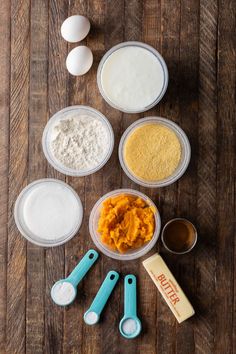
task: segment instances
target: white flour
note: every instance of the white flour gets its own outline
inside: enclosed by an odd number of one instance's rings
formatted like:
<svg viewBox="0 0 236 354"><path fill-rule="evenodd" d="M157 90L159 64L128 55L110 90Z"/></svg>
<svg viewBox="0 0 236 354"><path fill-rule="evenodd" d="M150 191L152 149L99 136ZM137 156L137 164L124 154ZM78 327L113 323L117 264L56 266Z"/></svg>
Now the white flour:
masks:
<svg viewBox="0 0 236 354"><path fill-rule="evenodd" d="M57 124L53 128L51 146L51 151L54 156L62 165L75 170L90 170L98 166L104 158L109 148L109 138L106 126L99 120L90 116L83 115L83 116L68 115L68 117L62 120Z"/></svg>

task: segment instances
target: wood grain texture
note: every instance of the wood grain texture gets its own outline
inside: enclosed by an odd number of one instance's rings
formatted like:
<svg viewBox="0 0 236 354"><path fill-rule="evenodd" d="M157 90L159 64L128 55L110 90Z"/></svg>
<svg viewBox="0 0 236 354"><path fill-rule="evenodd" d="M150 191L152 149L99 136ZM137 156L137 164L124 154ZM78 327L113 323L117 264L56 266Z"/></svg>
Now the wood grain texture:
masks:
<svg viewBox="0 0 236 354"><path fill-rule="evenodd" d="M216 258L215 250L216 242L217 225L216 221L217 217L216 167L217 155L217 75L217 59L216 55L217 47L217 17L218 11L216 2L201 1L200 6L199 61L199 107L198 122L199 130L198 175L197 208L197 221L199 237L202 241L199 243L195 260L195 272L196 290L195 305L199 313L199 316L195 333L196 353L211 353L214 351L215 332L215 324L214 319L216 314L215 310L215 298L216 286L215 282Z"/></svg>
<svg viewBox="0 0 236 354"><path fill-rule="evenodd" d="M25 351L26 296L26 241L21 237L17 231L13 217L13 211L15 200L20 191L27 183L28 157L28 127L29 123L28 108L29 86L29 26L30 20L29 1L11 1L11 71L10 106L10 145L9 168L9 202L8 207L9 213L8 228L7 293L7 318L6 329L7 333L6 350L7 353L21 353Z"/></svg>
<svg viewBox="0 0 236 354"><path fill-rule="evenodd" d="M217 74L218 88L217 130L217 195L220 196L217 205L217 214L218 218L217 227L216 273L216 283L217 295L216 300L219 305L221 310L216 313L216 336L218 339L215 343L215 350L220 351L223 347L226 353L230 353L235 351L235 254L235 242L231 242L235 237L235 183L236 169L235 161L236 141L235 137L236 127L235 123L236 107L235 100L236 94L235 90L236 74L235 70L236 54L236 46L235 35L232 30L236 27L236 1L229 1L227 8L221 0L219 3L218 32L218 70Z"/></svg>
<svg viewBox="0 0 236 354"><path fill-rule="evenodd" d="M68 88L67 82L68 74L65 65L65 60L67 53L67 44L62 38L60 34L60 28L62 23L68 15L68 2L65 0L50 0L48 10L49 23L48 38L48 113L49 117L59 110L67 106L68 104L67 88ZM45 290L45 326L44 349L46 353L63 353L64 324L64 317L65 313L63 309L53 303L50 297L50 290L55 281L65 276L65 250L64 245L55 248L47 249L45 259L45 279L46 283ZM65 177L60 173L55 171L52 167L47 164L47 177L56 178L65 181Z"/></svg>
<svg viewBox="0 0 236 354"><path fill-rule="evenodd" d="M167 63L169 74L169 86L164 99L166 104L160 105L159 115L163 117L168 117L180 125L180 103L179 96L181 81L180 50L181 11L181 4L178 0L173 2L163 2L161 5L161 29L160 44L161 52ZM157 293L157 328L156 332L157 342L157 346L161 352L168 353L173 353L176 349L176 322L169 310L167 306L163 306L164 302ZM161 190L159 204L161 208L162 222L164 223L171 219L174 215L178 216L178 183L177 183ZM170 257L162 246L162 252L168 262L168 264L172 271L177 269L175 257ZM166 340L163 340L162 333L166 333Z"/></svg>
<svg viewBox="0 0 236 354"><path fill-rule="evenodd" d="M1 84L0 89L0 130L1 134L0 147L0 179L1 181L0 188L1 208L0 217L0 285L0 352L6 352L6 317L7 295L7 236L8 206L8 189L9 145L9 107L10 69L10 2L0 2L0 41L2 44L2 49L0 52L0 60L1 64L0 69Z"/></svg>
<svg viewBox="0 0 236 354"><path fill-rule="evenodd" d="M191 148L191 160L188 168L188 172L178 182L178 215L185 217L196 224L197 190L197 182L198 128L198 86L199 44L198 40L199 36L199 10L198 3L194 0L181 1L180 40L180 60L179 64L180 75L179 86L180 116L179 123L189 137ZM185 290L187 295L194 303L195 283L195 279L194 275L195 267L195 260L190 253L178 260L176 275L181 285ZM196 317L188 322L184 322L182 326L177 326L176 331L176 352L182 352L182 354L187 354L192 351L195 346L194 339L194 324Z"/></svg>
<svg viewBox="0 0 236 354"><path fill-rule="evenodd" d="M47 88L48 60L48 4L47 0L43 0L31 3L30 12L31 21L30 26L30 83L29 106L29 127L28 131L29 137L28 178L28 183L46 176L47 166L41 147L41 138L43 130L43 123L46 124L47 120L48 106L47 102L48 92ZM27 243L27 288L26 311L26 353L42 353L44 349L45 324L44 320L45 316L44 307L45 281L45 250L30 243Z"/></svg>
<svg viewBox="0 0 236 354"><path fill-rule="evenodd" d="M36 0L7 0L0 3L0 38L2 46L0 53L0 108L1 118L0 159L1 193L0 230L0 354L41 354L157 354L234 354L236 347L236 245L235 241L236 109L235 101L236 93L236 25L235 21L236 1L190 0ZM72 305L64 309L53 304L50 298L50 288L55 281L69 274L87 250L94 247L89 234L89 216L94 203L104 194L117 188L132 188L142 191L153 199L160 210L163 223L176 216L183 216L193 221L198 229L199 241L194 251L185 256L175 256L167 253L159 241L151 253L159 250L194 306L197 315L179 326L140 262L147 257L126 263L113 260L100 254L98 261L78 287L78 297ZM167 117L181 126L189 137L192 149L192 158L187 173L176 183L163 189L150 189L138 186L125 175L120 166L117 152L120 138L125 129L137 119L153 115ZM81 178L67 177L53 169L44 158L41 145L41 136L47 120L57 111L67 106L77 104L89 105L101 111L109 120L114 130L115 146L111 159L102 169L93 175ZM143 41L155 47L165 58L169 71L169 87L162 102L143 114L125 114L110 107L99 93L96 80L97 67L104 53L114 45L127 40ZM51 249L43 249L26 242L17 231L13 216L14 203L21 189L33 180L47 177L58 178L68 183L79 193L84 209L84 217L81 229L76 236L65 245ZM123 315L123 278L128 273L136 274L138 283L138 314L142 321L143 331L137 339L128 341L119 335L118 324ZM100 323L96 326L86 326L83 317L107 273L111 268L120 272L120 280L102 314ZM80 44L89 45L95 58L92 69L83 77L74 77L68 74L65 65L66 56L70 50ZM92 27L88 36L80 43L71 44L64 41L60 34L60 27L65 18L74 14L86 15L90 20Z"/></svg>

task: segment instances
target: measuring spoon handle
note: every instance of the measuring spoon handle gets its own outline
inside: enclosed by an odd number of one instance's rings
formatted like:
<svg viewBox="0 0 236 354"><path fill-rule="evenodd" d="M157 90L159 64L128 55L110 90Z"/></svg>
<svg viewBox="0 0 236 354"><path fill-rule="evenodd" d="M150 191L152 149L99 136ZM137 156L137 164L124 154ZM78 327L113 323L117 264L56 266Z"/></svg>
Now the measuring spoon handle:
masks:
<svg viewBox="0 0 236 354"><path fill-rule="evenodd" d="M119 278L119 274L115 271L109 271L107 275L97 293L91 305L89 311L93 311L99 315L100 315L102 311L116 284Z"/></svg>
<svg viewBox="0 0 236 354"><path fill-rule="evenodd" d="M73 284L76 287L86 274L91 267L95 262L97 259L99 255L95 250L91 249L84 255L84 256L68 277L67 280Z"/></svg>
<svg viewBox="0 0 236 354"><path fill-rule="evenodd" d="M124 286L124 316L128 318L129 317L136 317L137 315L137 303L136 284L136 278L134 275L130 274L126 276L125 275Z"/></svg>

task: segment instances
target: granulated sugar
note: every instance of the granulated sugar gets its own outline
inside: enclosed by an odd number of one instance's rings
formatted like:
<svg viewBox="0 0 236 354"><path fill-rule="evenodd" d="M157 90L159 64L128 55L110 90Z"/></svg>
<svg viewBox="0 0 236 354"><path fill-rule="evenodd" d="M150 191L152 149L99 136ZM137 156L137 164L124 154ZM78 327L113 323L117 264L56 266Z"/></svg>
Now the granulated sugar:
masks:
<svg viewBox="0 0 236 354"><path fill-rule="evenodd" d="M68 185L62 183L56 180L46 180L44 181L40 181L32 186L25 195L21 204L21 211L22 223L31 237L37 239L37 241L50 242L55 242L58 240L65 238L74 233L79 222L82 218L82 207L74 191L70 189Z"/></svg>
<svg viewBox="0 0 236 354"><path fill-rule="evenodd" d="M78 170L90 170L98 166L104 158L109 148L109 138L106 126L99 120L90 116L83 115L79 116L69 115L64 119L60 120L53 128L51 147L52 154L61 164L71 169Z"/></svg>

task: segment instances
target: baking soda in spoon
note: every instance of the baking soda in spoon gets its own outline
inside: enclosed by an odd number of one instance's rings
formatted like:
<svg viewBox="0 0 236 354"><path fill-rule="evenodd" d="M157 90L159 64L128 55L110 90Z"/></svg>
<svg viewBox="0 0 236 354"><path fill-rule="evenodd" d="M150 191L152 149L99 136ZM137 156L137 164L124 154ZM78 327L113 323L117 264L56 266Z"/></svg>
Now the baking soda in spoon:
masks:
<svg viewBox="0 0 236 354"><path fill-rule="evenodd" d="M129 318L123 322L123 327L122 325L123 332L127 335L131 335L136 332L137 326L136 321L133 319Z"/></svg>
<svg viewBox="0 0 236 354"><path fill-rule="evenodd" d="M102 284L100 288L89 309L85 312L84 317L85 324L92 325L96 324L99 320L100 315L108 300L119 278L119 274L115 271L109 271L107 275Z"/></svg>
<svg viewBox="0 0 236 354"><path fill-rule="evenodd" d="M55 303L60 305L64 306L71 303L74 299L76 295L76 292L74 287L70 282L66 281L62 282L60 282L55 284L52 291L52 297Z"/></svg>
<svg viewBox="0 0 236 354"><path fill-rule="evenodd" d="M136 278L134 275L130 274L125 277L124 284L124 315L120 322L119 327L120 332L122 336L128 339L132 339L136 337L140 334L142 326L141 327L141 322L137 316L137 299L136 282Z"/></svg>
<svg viewBox="0 0 236 354"><path fill-rule="evenodd" d="M85 255L71 273L67 278L57 281L53 286L51 290L51 295L52 299L57 305L61 306L65 306L71 304L74 300L76 296L77 292L77 286L87 273L88 271L98 258L98 253L94 250L90 249Z"/></svg>

